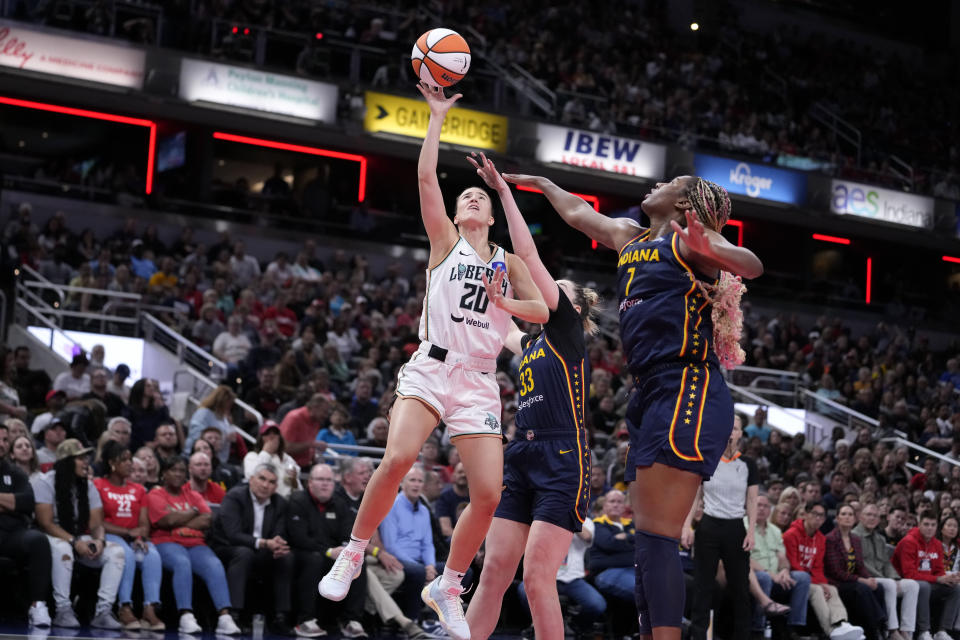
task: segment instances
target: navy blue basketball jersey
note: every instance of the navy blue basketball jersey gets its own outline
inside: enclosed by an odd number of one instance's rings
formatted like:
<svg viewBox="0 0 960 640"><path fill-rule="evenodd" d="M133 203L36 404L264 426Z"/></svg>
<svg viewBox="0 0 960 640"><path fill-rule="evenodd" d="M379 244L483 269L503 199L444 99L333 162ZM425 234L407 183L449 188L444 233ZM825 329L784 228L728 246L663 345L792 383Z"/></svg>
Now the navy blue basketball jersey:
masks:
<svg viewBox="0 0 960 640"><path fill-rule="evenodd" d="M518 409L515 417L518 430L528 429L569 430L572 437L584 428L585 395L590 383L589 363L585 356L585 342L581 318L560 288L557 311L552 311L542 333L537 337L524 337L523 354L519 369L519 396Z"/></svg>
<svg viewBox="0 0 960 640"><path fill-rule="evenodd" d="M695 272L679 254L679 237L673 232L649 241L650 230L646 229L624 245L619 254L617 274L621 340L630 371L637 374L658 363L674 361L719 363L712 348L713 328L710 305L697 284L698 279L710 284L716 284L717 280Z"/></svg>

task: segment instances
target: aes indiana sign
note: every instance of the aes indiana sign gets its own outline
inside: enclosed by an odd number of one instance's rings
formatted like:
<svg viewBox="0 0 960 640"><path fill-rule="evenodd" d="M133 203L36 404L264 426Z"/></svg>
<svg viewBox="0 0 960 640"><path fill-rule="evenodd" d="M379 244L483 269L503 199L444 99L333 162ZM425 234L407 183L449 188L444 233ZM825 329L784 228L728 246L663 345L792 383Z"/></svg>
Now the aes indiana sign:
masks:
<svg viewBox="0 0 960 640"><path fill-rule="evenodd" d="M536 158L540 161L566 164L601 171L645 178L662 178L665 172L666 146L611 135L552 125L537 124L538 144Z"/></svg>
<svg viewBox="0 0 960 640"><path fill-rule="evenodd" d="M43 73L135 89L142 88L145 63L145 53L137 48L105 44L87 39L61 36L42 31L24 28L17 23L0 20L0 66Z"/></svg>

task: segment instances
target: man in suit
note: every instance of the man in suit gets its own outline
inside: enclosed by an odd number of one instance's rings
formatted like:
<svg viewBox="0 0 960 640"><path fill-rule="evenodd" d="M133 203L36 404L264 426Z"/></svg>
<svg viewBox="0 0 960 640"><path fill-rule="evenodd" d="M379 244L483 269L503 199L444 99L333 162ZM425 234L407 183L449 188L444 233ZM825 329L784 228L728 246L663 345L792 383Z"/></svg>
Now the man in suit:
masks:
<svg viewBox="0 0 960 640"><path fill-rule="evenodd" d="M332 468L325 464L316 464L311 469L306 489L291 494L287 526L290 542L300 572L298 580L298 613L300 618L296 630L297 635L307 637L325 635L316 618L318 582L331 568L339 554L350 539L354 516L346 502L334 494L335 486ZM363 637L367 635L359 621L362 616L367 592L367 572L362 570L351 585L338 616L341 636L345 638Z"/></svg>
<svg viewBox="0 0 960 640"><path fill-rule="evenodd" d="M239 611L245 610L246 590L249 582L258 578L273 589L274 607L271 632L281 635L291 635L293 631L288 623L291 606L291 584L294 572L294 559L285 537L288 503L276 493L279 472L273 464L260 464L254 470L248 484L240 484L226 493L211 530L209 543L225 566L232 604Z"/></svg>

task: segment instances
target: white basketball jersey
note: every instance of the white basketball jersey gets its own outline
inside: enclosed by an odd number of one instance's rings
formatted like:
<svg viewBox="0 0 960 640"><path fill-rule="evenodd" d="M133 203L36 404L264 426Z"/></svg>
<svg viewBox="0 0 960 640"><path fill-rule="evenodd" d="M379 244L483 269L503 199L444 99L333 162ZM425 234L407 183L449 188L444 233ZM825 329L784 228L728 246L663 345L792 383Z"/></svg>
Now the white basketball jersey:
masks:
<svg viewBox="0 0 960 640"><path fill-rule="evenodd" d="M419 334L420 339L449 350L475 357L496 358L502 349L511 321L511 314L489 302L481 276L486 273L488 281L492 282L497 266L506 272L506 254L503 248L497 247L490 261L486 262L478 255L467 241L460 237L454 247L439 265L427 271L426 293ZM503 296L512 298L512 289L506 276L503 281Z"/></svg>

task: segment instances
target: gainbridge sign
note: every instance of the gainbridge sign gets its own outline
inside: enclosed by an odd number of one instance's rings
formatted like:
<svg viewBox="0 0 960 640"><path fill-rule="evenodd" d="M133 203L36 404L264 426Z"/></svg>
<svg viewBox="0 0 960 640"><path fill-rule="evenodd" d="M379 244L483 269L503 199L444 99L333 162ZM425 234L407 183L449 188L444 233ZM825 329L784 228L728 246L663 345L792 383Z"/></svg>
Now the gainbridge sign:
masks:
<svg viewBox="0 0 960 640"><path fill-rule="evenodd" d="M422 139L425 136L430 116L429 108L424 101L374 92L366 92L365 97L366 114L364 120L364 129L370 133L384 132ZM454 107L447 114L440 138L442 142L505 153L507 145L508 119L500 115Z"/></svg>

